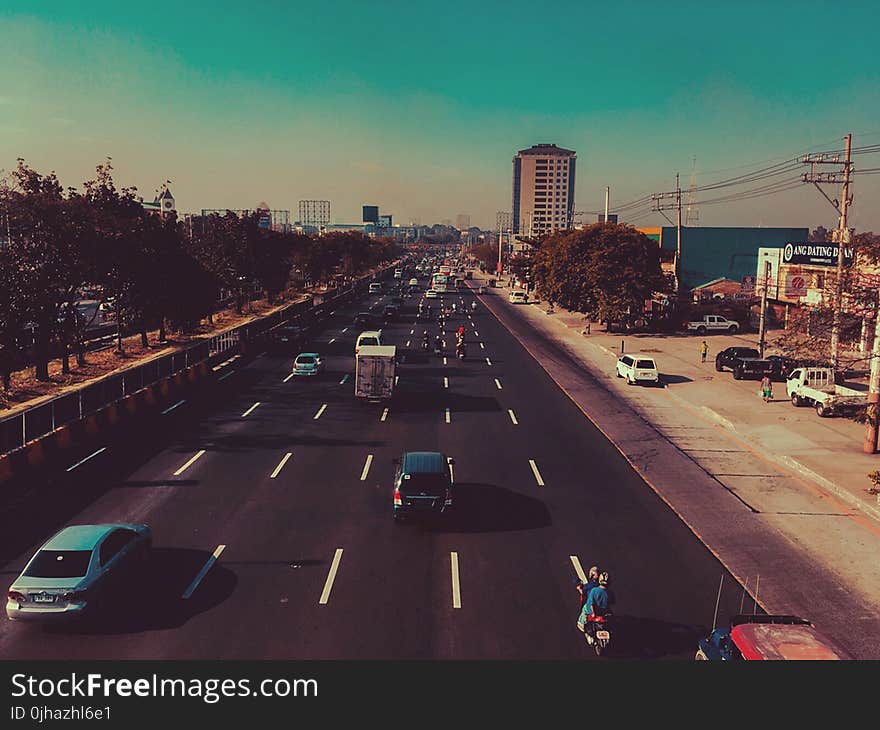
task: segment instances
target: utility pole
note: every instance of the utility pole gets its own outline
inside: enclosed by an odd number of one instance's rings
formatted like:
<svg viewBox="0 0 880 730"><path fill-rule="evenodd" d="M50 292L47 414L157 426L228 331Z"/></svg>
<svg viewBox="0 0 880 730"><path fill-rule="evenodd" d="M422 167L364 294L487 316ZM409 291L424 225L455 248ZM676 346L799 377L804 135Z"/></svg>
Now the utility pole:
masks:
<svg viewBox="0 0 880 730"><path fill-rule="evenodd" d="M764 283L761 302L761 307L759 331L759 355L762 360L764 357L767 303L769 286L770 286L771 263L769 260L765 262Z"/></svg>
<svg viewBox="0 0 880 730"><path fill-rule="evenodd" d="M839 366L839 341L842 313L844 260L846 245L851 241L847 224L848 209L853 200L850 194L850 184L852 168L851 154L852 146L852 134L848 133L845 138L846 144L844 161L841 163L839 154L831 156L825 154L807 155L800 162L811 165L811 172L802 176L803 182L812 182L839 213L837 235L838 255L831 339L831 367L836 370ZM841 200L831 200L818 185L822 183L842 184ZM814 167L819 164L843 165L843 171L830 173L816 172Z"/></svg>
<svg viewBox="0 0 880 730"><path fill-rule="evenodd" d="M877 290L878 300L875 310L875 327L871 358L866 427L863 448L864 453L875 454L878 449L878 419L880 419L880 382L880 289Z"/></svg>
<svg viewBox="0 0 880 730"><path fill-rule="evenodd" d="M680 291L681 281L681 246L682 224L682 201L681 190L679 182L679 175L677 172L676 177L676 190L669 192L652 194L651 198L654 204L653 211L661 213L671 224L676 226L677 232L676 253L674 265L675 291L677 295ZM677 223L673 223L663 212L663 210L677 209ZM671 203L662 203L663 199L672 199Z"/></svg>
<svg viewBox="0 0 880 730"><path fill-rule="evenodd" d="M605 206L604 217L604 224L609 222L608 218L609 214L610 194L610 186L606 186Z"/></svg>

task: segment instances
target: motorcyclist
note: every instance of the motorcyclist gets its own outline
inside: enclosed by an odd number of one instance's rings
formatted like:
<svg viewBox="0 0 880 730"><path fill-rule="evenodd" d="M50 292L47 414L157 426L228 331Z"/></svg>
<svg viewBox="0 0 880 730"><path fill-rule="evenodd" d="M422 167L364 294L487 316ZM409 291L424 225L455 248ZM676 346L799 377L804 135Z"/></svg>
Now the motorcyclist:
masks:
<svg viewBox="0 0 880 730"><path fill-rule="evenodd" d="M463 324L458 328L457 334L459 339L463 341L464 339L465 332L465 328Z"/></svg>
<svg viewBox="0 0 880 730"><path fill-rule="evenodd" d="M466 346L465 342L460 338L457 343L456 350L456 356L462 358L466 357Z"/></svg>
<svg viewBox="0 0 880 730"><path fill-rule="evenodd" d="M594 565L590 567L587 576L588 579L586 583L581 583L579 580L576 586L577 590L580 595L581 608L582 609L591 589L599 585L598 580L600 572L599 567Z"/></svg>
<svg viewBox="0 0 880 730"><path fill-rule="evenodd" d="M443 344L441 336L439 334L434 337L434 346L435 352L441 352L443 348Z"/></svg>
<svg viewBox="0 0 880 730"><path fill-rule="evenodd" d="M423 330L423 349L427 350L428 348L429 350L430 343L430 339L429 334L427 330Z"/></svg>
<svg viewBox="0 0 880 730"><path fill-rule="evenodd" d="M607 617L610 613L610 607L614 601L613 593L608 588L610 580L608 572L603 570L598 577L598 584L589 591L585 600L578 622L578 628L584 632L588 643L592 644L594 640L588 629L588 624L598 617Z"/></svg>
<svg viewBox="0 0 880 730"><path fill-rule="evenodd" d="M476 311L477 307L477 305L476 301L472 301L471 305L471 309L472 311Z"/></svg>

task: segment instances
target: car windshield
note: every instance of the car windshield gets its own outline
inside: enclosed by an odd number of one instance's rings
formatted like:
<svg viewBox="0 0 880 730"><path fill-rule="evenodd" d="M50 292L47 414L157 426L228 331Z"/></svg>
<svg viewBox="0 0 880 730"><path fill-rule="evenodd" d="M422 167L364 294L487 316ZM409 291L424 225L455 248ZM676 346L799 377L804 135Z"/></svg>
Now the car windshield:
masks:
<svg viewBox="0 0 880 730"><path fill-rule="evenodd" d="M649 359L642 359L637 361L636 366L637 368L650 369L655 369L655 364L653 360Z"/></svg>
<svg viewBox="0 0 880 730"><path fill-rule="evenodd" d="M409 495L425 493L427 495L439 495L445 490L447 483L443 474L429 473L419 473L409 475L409 478L404 478L401 482L400 490L402 494Z"/></svg>
<svg viewBox="0 0 880 730"><path fill-rule="evenodd" d="M40 550L25 572L24 576L42 578L65 578L82 577L86 575L92 552L85 550Z"/></svg>
<svg viewBox="0 0 880 730"><path fill-rule="evenodd" d="M299 356L296 360L297 364L314 364L316 359L314 356Z"/></svg>
<svg viewBox="0 0 880 730"><path fill-rule="evenodd" d="M734 352L738 357L759 358L759 354L757 350L748 348L740 348Z"/></svg>

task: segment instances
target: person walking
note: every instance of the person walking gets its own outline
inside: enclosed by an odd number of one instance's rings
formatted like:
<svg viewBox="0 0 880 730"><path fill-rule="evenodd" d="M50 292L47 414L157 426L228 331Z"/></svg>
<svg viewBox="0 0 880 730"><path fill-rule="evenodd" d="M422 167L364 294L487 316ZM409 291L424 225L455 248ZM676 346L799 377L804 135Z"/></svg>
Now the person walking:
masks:
<svg viewBox="0 0 880 730"><path fill-rule="evenodd" d="M708 345L705 339L701 343L700 347L701 363L705 363L707 358L708 349Z"/></svg>
<svg viewBox="0 0 880 730"><path fill-rule="evenodd" d="M769 375L765 374L761 381L761 387L762 398L765 403L771 402L772 398L772 382Z"/></svg>

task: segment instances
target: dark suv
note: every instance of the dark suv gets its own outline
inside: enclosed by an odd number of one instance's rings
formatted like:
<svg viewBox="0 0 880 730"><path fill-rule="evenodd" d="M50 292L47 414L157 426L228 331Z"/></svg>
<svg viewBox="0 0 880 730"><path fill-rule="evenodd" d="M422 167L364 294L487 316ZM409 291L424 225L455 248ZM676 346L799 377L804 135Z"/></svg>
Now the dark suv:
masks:
<svg viewBox="0 0 880 730"><path fill-rule="evenodd" d="M454 463L453 459L439 452L406 452L398 459L393 460L396 466L393 488L393 516L396 523L410 514L438 515L448 511L452 507L453 489L453 479L451 467Z"/></svg>
<svg viewBox="0 0 880 730"><path fill-rule="evenodd" d="M267 349L273 352L280 353L287 353L298 352L305 343L307 334L302 324L286 323L275 327L268 331L267 336Z"/></svg>
<svg viewBox="0 0 880 730"><path fill-rule="evenodd" d="M354 325L366 328L369 328L376 324L376 318L371 312L359 312L354 319Z"/></svg>
<svg viewBox="0 0 880 730"><path fill-rule="evenodd" d="M726 366L732 370L734 379L742 379L746 377L756 377L760 379L766 374L772 376L776 367L772 361L760 358L759 352L755 348L739 347L729 347L717 354L715 360L715 370L721 372Z"/></svg>

